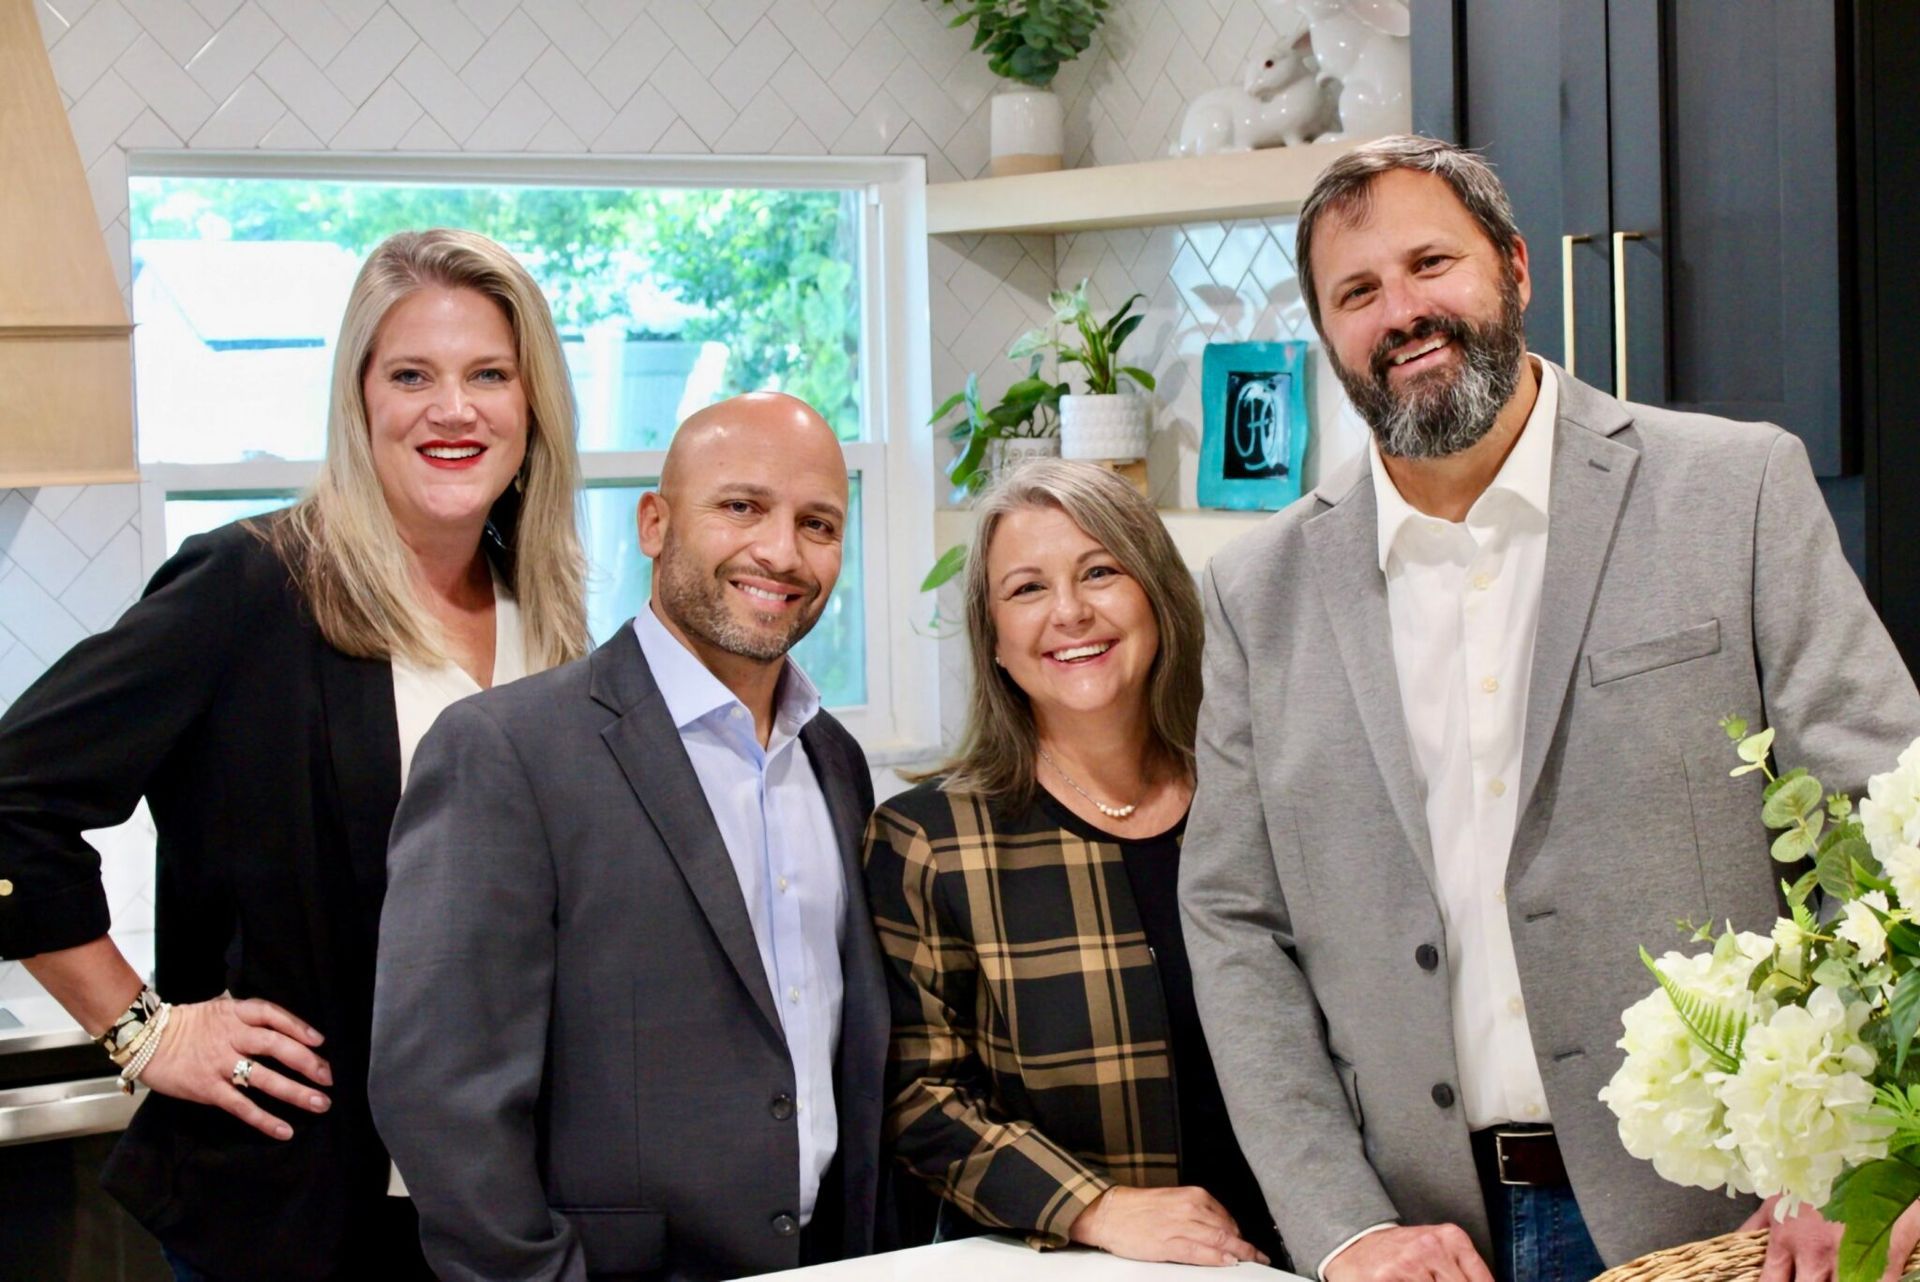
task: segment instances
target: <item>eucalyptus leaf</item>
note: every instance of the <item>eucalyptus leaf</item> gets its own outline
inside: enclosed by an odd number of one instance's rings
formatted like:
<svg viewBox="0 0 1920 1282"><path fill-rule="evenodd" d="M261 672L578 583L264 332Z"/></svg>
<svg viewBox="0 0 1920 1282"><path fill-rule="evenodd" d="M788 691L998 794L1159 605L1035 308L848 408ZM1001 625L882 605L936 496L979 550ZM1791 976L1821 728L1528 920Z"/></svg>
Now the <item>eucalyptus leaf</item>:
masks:
<svg viewBox="0 0 1920 1282"><path fill-rule="evenodd" d="M1770 787L1762 811L1762 820L1769 828L1778 829L1794 824L1810 814L1817 813L1823 798L1822 788L1818 780L1804 773L1793 776L1784 776Z"/></svg>
<svg viewBox="0 0 1920 1282"><path fill-rule="evenodd" d="M1757 765L1765 761L1775 737L1775 730L1770 727L1756 734L1741 740L1736 747L1736 751L1741 760L1752 765Z"/></svg>
<svg viewBox="0 0 1920 1282"><path fill-rule="evenodd" d="M1783 863L1794 863L1814 852L1815 838L1803 828L1795 827L1781 832L1771 845L1771 852L1773 860ZM1845 893L1841 891L1834 891L1823 876L1819 885L1833 893Z"/></svg>

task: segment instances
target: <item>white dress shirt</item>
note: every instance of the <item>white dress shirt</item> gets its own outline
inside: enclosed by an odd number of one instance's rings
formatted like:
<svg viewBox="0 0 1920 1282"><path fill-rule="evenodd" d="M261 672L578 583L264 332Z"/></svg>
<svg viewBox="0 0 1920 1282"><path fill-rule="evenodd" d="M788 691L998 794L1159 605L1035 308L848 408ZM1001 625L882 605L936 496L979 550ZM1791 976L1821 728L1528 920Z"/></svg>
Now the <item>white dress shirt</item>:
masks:
<svg viewBox="0 0 1920 1282"><path fill-rule="evenodd" d="M838 1128L832 1072L842 1018L843 980L840 959L848 902L841 848L818 780L798 735L820 709L819 692L790 658L779 683L772 731L765 749L759 744L752 715L732 692L663 625L650 606L640 611L634 624L641 648L698 778L738 878L767 979L779 1009L795 1077L799 1154L799 1221L805 1226L812 1218L821 1181L837 1150Z"/></svg>
<svg viewBox="0 0 1920 1282"><path fill-rule="evenodd" d="M1506 908L1505 877L1515 826L1531 663L1542 595L1558 388L1551 366L1535 361L1541 383L1534 407L1499 472L1459 524L1422 514L1401 498L1373 446L1372 475L1378 514L1378 548L1386 585L1394 657L1416 778L1423 789L1449 964L1454 1035L1464 1115L1471 1130L1505 1122L1546 1123L1547 1105L1528 1026Z"/></svg>
<svg viewBox="0 0 1920 1282"><path fill-rule="evenodd" d="M1451 1009L1461 1101L1470 1130L1506 1122L1547 1123L1550 1119L1525 1012L1506 908L1505 877L1515 825L1531 664L1543 586L1558 387L1551 365L1529 356L1540 382L1536 403L1496 477L1458 524L1427 515L1406 503L1384 468L1377 444L1370 444L1370 468L1376 503L1379 564L1386 580L1392 646L1416 779L1423 791L1449 963ZM1326 1255L1317 1274L1353 1242L1391 1224L1365 1229Z"/></svg>
<svg viewBox="0 0 1920 1282"><path fill-rule="evenodd" d="M481 687L466 670L450 660L429 667L400 655L391 658L399 748L401 789L405 788L415 750L438 716L454 702L480 692ZM497 574L493 579L496 625L494 663L490 684L499 685L527 675L527 661L521 622L516 603ZM407 1196L407 1190L396 1165L390 1163L388 1195Z"/></svg>

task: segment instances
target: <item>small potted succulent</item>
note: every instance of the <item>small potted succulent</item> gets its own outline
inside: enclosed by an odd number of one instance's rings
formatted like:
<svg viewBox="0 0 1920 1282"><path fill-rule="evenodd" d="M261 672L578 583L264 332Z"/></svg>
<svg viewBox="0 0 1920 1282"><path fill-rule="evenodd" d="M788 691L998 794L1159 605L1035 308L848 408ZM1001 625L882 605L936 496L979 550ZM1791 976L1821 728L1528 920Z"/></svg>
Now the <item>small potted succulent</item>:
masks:
<svg viewBox="0 0 1920 1282"><path fill-rule="evenodd" d="M1025 87L995 94L990 107L990 175L999 176L1056 170L1062 167L1064 111L1050 87L1061 65L1086 52L1112 0L939 0L959 10L949 26L975 25L971 49L985 52L994 74Z"/></svg>
<svg viewBox="0 0 1920 1282"><path fill-rule="evenodd" d="M1062 339L1046 328L1028 332L1008 352L1016 360L1052 349L1061 365L1078 364L1084 372L1084 392L1059 396L1061 457L1086 460L1132 460L1146 457L1151 425L1150 402L1126 388L1128 381L1149 393L1157 387L1153 375L1144 369L1119 363L1119 350L1146 317L1132 309L1145 296L1136 292L1103 322L1094 318L1087 297L1087 281L1083 279L1073 291L1056 291L1050 295L1055 325L1072 326L1070 335Z"/></svg>

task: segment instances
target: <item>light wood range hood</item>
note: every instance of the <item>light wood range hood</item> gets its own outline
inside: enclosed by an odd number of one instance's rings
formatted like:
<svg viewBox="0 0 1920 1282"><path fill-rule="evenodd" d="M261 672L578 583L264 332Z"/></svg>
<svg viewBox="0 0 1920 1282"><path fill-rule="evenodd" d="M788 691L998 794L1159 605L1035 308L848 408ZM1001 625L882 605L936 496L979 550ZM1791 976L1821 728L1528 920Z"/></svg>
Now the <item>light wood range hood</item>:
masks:
<svg viewBox="0 0 1920 1282"><path fill-rule="evenodd" d="M134 443L130 326L98 223L84 172L47 56L31 0L0 0L0 488L138 480Z"/></svg>

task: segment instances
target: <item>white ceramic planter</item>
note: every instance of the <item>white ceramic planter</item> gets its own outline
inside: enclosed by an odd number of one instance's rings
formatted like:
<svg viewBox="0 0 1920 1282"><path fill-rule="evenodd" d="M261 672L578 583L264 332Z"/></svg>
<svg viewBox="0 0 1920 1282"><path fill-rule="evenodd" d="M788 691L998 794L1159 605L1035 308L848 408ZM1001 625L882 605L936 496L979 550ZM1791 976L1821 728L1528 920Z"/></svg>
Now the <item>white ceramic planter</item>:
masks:
<svg viewBox="0 0 1920 1282"><path fill-rule="evenodd" d="M1100 395L1064 395L1060 402L1060 437L1062 458L1077 460L1131 460L1145 458L1148 452L1150 425L1150 403L1145 397L1131 393Z"/></svg>
<svg viewBox="0 0 1920 1282"><path fill-rule="evenodd" d="M997 474L1005 474L1024 463L1035 459L1058 458L1061 454L1061 441L1058 436L1002 438L991 443L989 459L990 470Z"/></svg>
<svg viewBox="0 0 1920 1282"><path fill-rule="evenodd" d="M1060 100L1051 91L1028 88L994 94L990 107L990 176L1003 176L1060 170L1064 148L1063 109Z"/></svg>

